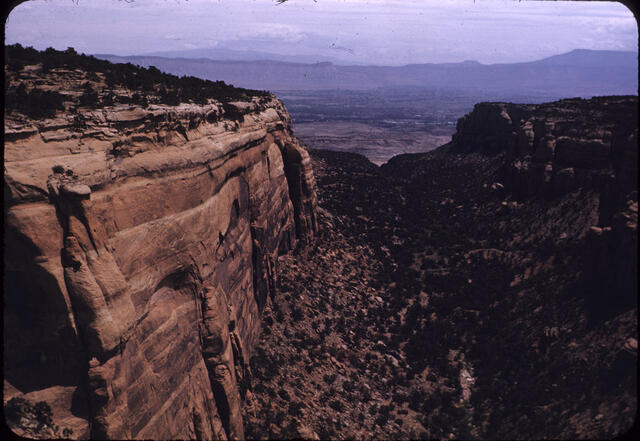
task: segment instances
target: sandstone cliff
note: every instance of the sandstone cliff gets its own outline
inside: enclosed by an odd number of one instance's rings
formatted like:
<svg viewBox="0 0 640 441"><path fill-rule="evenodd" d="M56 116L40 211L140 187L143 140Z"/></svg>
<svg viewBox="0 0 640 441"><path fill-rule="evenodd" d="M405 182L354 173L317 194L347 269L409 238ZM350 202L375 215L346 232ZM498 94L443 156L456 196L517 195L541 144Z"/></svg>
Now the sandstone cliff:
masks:
<svg viewBox="0 0 640 441"><path fill-rule="evenodd" d="M10 86L61 93L64 108L38 121L15 110L5 116L5 294L4 333L5 405L12 397L49 404L52 413L47 433L15 428L29 435L51 436L64 430L73 438L160 438L235 439L244 437L240 409L251 374L248 361L259 333L260 314L275 287L278 255L313 237L317 229L315 184L308 155L293 136L290 116L274 95L237 92L237 99L209 98L198 104L183 102L170 106L158 99L145 106L119 103L104 97L133 95L123 84L111 85L102 72L90 73L68 66L46 69L36 62L7 71ZM84 90L99 91L100 104L82 99Z"/></svg>
<svg viewBox="0 0 640 441"><path fill-rule="evenodd" d="M598 198L598 219L590 230L583 252L589 258L588 269L584 274L581 287L594 315L604 317L614 312L637 304L637 277L638 167L638 100L636 96L617 96L613 97L596 97L589 100L571 99L537 105L502 103L478 103L473 111L458 121L457 131L447 149L454 153L479 153L485 155L503 157L502 177L508 191L518 200L532 198L552 198L578 191L592 191Z"/></svg>
<svg viewBox="0 0 640 441"><path fill-rule="evenodd" d="M506 157L506 178L512 189L519 197L560 195L584 186L603 187L606 183L615 181L620 187L615 193L623 195L634 189L637 181L637 97L622 96L618 97L599 97L587 100L577 98L536 105L501 103L478 103L473 111L459 120L451 144L451 150L460 153L477 152L492 155L504 153Z"/></svg>

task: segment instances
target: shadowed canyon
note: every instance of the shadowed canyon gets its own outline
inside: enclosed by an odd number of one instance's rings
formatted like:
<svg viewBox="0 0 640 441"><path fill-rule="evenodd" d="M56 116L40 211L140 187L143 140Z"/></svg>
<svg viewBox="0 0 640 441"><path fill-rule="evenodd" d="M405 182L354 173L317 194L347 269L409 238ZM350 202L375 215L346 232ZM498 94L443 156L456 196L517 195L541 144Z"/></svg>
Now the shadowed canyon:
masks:
<svg viewBox="0 0 640 441"><path fill-rule="evenodd" d="M441 145L433 151L378 158L377 165L358 153L317 149L332 140L314 130L307 146L295 137L293 121L283 102L273 94L127 64L115 64L70 50L41 52L17 45L5 47L4 252L4 422L16 435L41 439L576 439L610 438L630 430L637 415L637 344L638 98L632 95L567 99L535 104L479 102L448 131L433 133L426 142Z"/></svg>

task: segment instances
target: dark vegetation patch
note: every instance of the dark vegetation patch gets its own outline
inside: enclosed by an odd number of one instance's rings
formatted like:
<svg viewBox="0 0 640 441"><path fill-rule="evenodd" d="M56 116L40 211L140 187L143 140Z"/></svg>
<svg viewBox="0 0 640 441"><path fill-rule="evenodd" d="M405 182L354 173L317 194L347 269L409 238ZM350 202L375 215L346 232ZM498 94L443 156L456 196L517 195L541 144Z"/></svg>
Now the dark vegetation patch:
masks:
<svg viewBox="0 0 640 441"><path fill-rule="evenodd" d="M16 111L35 119L50 118L54 116L57 110L64 110L63 104L64 96L57 92L44 90L35 88L28 91L23 82L16 87L11 87L6 90L5 97L5 108L7 112L11 112Z"/></svg>
<svg viewBox="0 0 640 441"><path fill-rule="evenodd" d="M16 432L25 436L36 438L68 438L73 434L73 430L68 428L61 428L53 423L53 415L50 405L45 401L33 402L20 397L14 397L7 401L4 406L4 415L6 423Z"/></svg>
<svg viewBox="0 0 640 441"><path fill-rule="evenodd" d="M590 322L579 286L589 242L584 233L589 228L598 209L599 194L586 188L553 200L514 201L508 193L490 187L501 178L501 158L450 154L444 149L424 155L402 155L379 169L358 154L311 150L317 182L321 229L317 242L310 248L281 258L276 300L265 308L265 332L251 361L254 378L254 397L245 411L248 438L283 437L290 428L313 430L321 438L431 439L436 438L561 438L614 436L632 425L637 406L634 356L622 347L636 332L637 310L625 310L606 322ZM262 387L287 390L291 401L306 404L297 412L264 394ZM259 416L279 412L287 413L281 424ZM470 384L460 380L465 372L473 377Z"/></svg>
<svg viewBox="0 0 640 441"><path fill-rule="evenodd" d="M63 70L79 70L86 73L87 81L83 93L78 99L79 105L92 108L118 103L147 105L152 102L173 105L189 102L206 105L208 98L220 101L246 100L254 96L268 96L269 92L238 88L221 81L211 81L189 76L180 77L162 72L153 66L146 68L128 63L113 63L83 54L79 54L72 48L62 51L49 48L43 51L38 51L31 47L24 48L19 44L5 46L5 69L8 74L5 80L6 111L11 112L16 111L36 119L53 116L56 110L62 110L63 96L57 92L44 90L36 86L30 90L26 90L23 84L10 84L9 77L18 80L26 66L37 66L40 75L50 75ZM134 93L123 95L112 92L118 88L125 88ZM70 96L64 96L67 100L74 99Z"/></svg>

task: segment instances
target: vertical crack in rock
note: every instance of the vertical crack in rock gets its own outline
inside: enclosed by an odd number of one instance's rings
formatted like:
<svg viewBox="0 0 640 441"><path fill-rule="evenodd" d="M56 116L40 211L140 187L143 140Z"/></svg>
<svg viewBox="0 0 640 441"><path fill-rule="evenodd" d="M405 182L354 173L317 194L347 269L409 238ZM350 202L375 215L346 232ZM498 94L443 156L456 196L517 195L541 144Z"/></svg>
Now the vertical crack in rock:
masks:
<svg viewBox="0 0 640 441"><path fill-rule="evenodd" d="M114 351L121 349L123 336L134 319L134 309L127 291L126 283L110 252L104 246L104 231L100 229L91 212L90 189L87 185L65 183L60 177L55 175L47 182L50 193L63 229L64 241L61 256L61 260L66 288L69 295L71 310L86 352L85 358L89 363L86 384L79 386L88 391L88 409L90 417L89 430L93 438L104 439L108 435L101 415L101 409L108 399L106 388L108 377L99 366L112 356Z"/></svg>
<svg viewBox="0 0 640 441"><path fill-rule="evenodd" d="M317 198L315 188L315 181L308 153L295 141L281 145L282 154L284 162L284 169L287 180L290 198L293 204L297 237L304 242L310 241L314 238L318 228L315 208L317 204Z"/></svg>
<svg viewBox="0 0 640 441"><path fill-rule="evenodd" d="M112 255L105 247L105 233L91 211L90 190L88 186L63 184L58 187L58 183L49 180L49 188L53 188L53 198L58 212L64 219L64 246L62 252L62 265L64 269L64 278L75 313L75 319L84 335L89 357L96 357L103 360L106 352L113 350L120 343L120 338L134 321L134 308L129 295L126 282Z"/></svg>
<svg viewBox="0 0 640 441"><path fill-rule="evenodd" d="M229 329L230 325L229 308L226 300L226 296L213 287L206 287L202 294L202 314L203 354L208 371L216 403L223 426L228 438L233 439L244 439L244 431L240 410L241 398L236 376L234 352Z"/></svg>

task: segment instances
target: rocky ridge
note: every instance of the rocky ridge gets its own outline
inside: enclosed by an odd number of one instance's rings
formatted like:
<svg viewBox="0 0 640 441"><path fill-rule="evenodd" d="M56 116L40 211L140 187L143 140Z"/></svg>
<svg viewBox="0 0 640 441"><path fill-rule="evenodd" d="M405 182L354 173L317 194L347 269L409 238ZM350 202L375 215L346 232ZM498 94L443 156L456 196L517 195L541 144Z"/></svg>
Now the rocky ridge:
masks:
<svg viewBox="0 0 640 441"><path fill-rule="evenodd" d="M315 184L308 155L293 136L290 116L275 96L233 88L233 98L207 98L206 103L180 102L169 105L151 93L151 103L131 104L134 93L126 84L109 84L105 73L76 68L76 55L67 53L70 61L66 65L44 68L42 63L4 66L9 85L38 98L49 91L62 95L61 105L48 116L33 118L18 109L5 116L5 279L4 314L5 406L14 411L13 430L28 436L47 437L56 432L72 438L165 438L232 439L245 437L240 410L251 374L248 362L259 333L260 315L273 292L278 270L278 256L313 238L317 229ZM29 424L34 414L49 416L42 425ZM49 412L30 412L33 402L49 407ZM166 80L181 87L181 79ZM130 67L133 76L145 73Z"/></svg>
<svg viewBox="0 0 640 441"><path fill-rule="evenodd" d="M597 186L601 188L609 181L615 181L623 187L616 193L629 192L637 181L637 114L637 98L629 96L614 97L598 97L588 100L577 98L536 105L527 105L507 103L477 103L473 111L458 121L456 133L451 142L451 150L459 153L476 152L492 155L505 154L506 179L511 191L520 197L559 195L587 186Z"/></svg>
<svg viewBox="0 0 640 441"><path fill-rule="evenodd" d="M498 184L519 201L535 198L556 198L577 191L593 191L599 196L598 220L589 231L591 244L587 249L591 257L590 270L586 272L584 290L594 297L593 309L615 310L623 300L617 294L637 291L635 272L637 257L633 247L637 240L638 129L638 99L633 96L597 97L590 100L575 98L537 105L522 105L507 103L478 103L472 112L459 120L456 133L446 148L455 153L478 153L498 156L503 168ZM604 302L596 300L605 289L608 293Z"/></svg>

